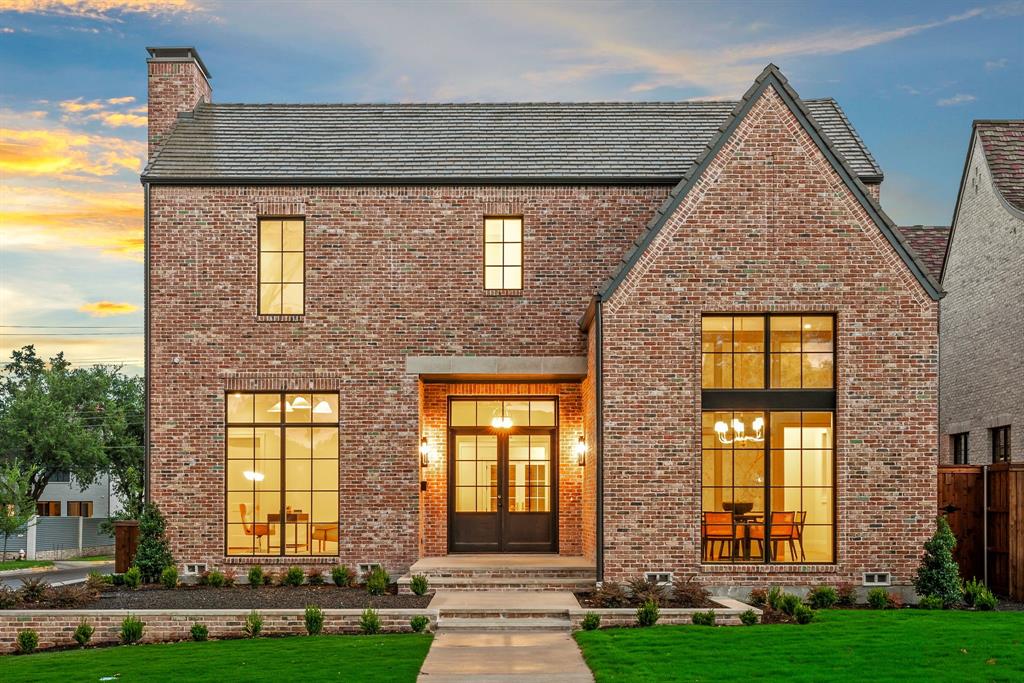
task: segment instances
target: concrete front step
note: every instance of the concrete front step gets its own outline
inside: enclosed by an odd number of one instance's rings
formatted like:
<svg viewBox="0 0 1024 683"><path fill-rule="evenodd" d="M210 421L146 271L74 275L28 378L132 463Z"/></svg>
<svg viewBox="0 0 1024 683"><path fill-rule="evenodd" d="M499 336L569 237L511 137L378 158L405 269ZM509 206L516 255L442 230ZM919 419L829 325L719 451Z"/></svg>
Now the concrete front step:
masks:
<svg viewBox="0 0 1024 683"><path fill-rule="evenodd" d="M552 591L567 591L572 592L593 590L595 586L595 578L511 577L492 576L476 577L443 577L426 575L430 590L488 591L501 590ZM403 594L410 593L411 574L398 578L398 591Z"/></svg>
<svg viewBox="0 0 1024 683"><path fill-rule="evenodd" d="M510 618L490 617L486 618L464 617L439 617L436 628L438 632L453 631L504 632L514 631L519 632L525 631L540 632L566 632L571 631L571 622L567 615L561 618L551 617L522 617Z"/></svg>

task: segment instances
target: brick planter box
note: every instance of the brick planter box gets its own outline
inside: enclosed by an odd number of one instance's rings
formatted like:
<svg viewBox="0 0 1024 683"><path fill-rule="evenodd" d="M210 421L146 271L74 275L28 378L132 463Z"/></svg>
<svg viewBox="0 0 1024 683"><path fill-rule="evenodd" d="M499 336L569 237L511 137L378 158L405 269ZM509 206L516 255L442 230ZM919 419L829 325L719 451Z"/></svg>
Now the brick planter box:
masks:
<svg viewBox="0 0 1024 683"><path fill-rule="evenodd" d="M249 610L7 610L0 612L0 654L14 653L17 631L30 628L39 634L39 649L76 646L72 634L84 618L95 628L91 645L118 644L122 619L131 614L145 623L142 643L175 642L189 639L192 623L200 622L208 627L210 639L234 639L244 637L243 629ZM264 621L261 636L306 635L303 609L258 610ZM434 630L437 620L437 609L379 609L378 613L384 633L411 632L410 619L419 614L431 620L427 630ZM324 613L324 634L358 634L362 609L326 609Z"/></svg>

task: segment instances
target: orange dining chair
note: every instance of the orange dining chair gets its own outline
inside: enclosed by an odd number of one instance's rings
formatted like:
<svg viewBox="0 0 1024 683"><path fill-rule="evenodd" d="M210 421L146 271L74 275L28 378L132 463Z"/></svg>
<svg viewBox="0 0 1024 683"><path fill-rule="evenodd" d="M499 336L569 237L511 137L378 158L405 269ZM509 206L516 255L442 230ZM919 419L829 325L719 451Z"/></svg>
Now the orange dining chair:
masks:
<svg viewBox="0 0 1024 683"><path fill-rule="evenodd" d="M782 511L771 513L768 537L772 547L772 558L777 559L779 555L779 544L788 543L792 560L796 560L796 550L795 543L799 540L801 549L801 560L804 559L802 540L802 521L805 517L805 512ZM762 553L764 549L763 545L765 532L763 526L754 526L749 530L751 541L757 541ZM799 514L801 520L798 524L796 519Z"/></svg>
<svg viewBox="0 0 1024 683"><path fill-rule="evenodd" d="M246 536L255 536L259 547L262 551L262 537L269 537L272 532L271 528L269 524L255 522L250 525L247 521L247 506L243 503L239 504L240 513L243 525L243 529Z"/></svg>
<svg viewBox="0 0 1024 683"><path fill-rule="evenodd" d="M715 543L719 544L718 560L722 558L725 548L728 543L730 558L733 553L732 545L735 540L735 533L733 523L733 516L731 512L703 512L702 535L702 555L708 559L713 559L715 554Z"/></svg>
<svg viewBox="0 0 1024 683"><path fill-rule="evenodd" d="M326 543L329 542L337 543L338 539L338 525L334 524L314 524L311 536L313 540L318 541L319 545L319 551L324 552Z"/></svg>

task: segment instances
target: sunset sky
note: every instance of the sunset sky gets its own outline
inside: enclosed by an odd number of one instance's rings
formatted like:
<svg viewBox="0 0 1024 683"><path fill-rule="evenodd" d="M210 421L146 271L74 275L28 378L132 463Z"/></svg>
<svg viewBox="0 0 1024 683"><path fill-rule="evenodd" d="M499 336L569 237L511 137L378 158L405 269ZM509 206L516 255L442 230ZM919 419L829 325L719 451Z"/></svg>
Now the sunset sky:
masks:
<svg viewBox="0 0 1024 683"><path fill-rule="evenodd" d="M803 97L836 97L886 172L881 204L899 224L949 224L973 118L1024 118L1024 1L981 3L933 2L530 3L524 2L425 3L260 2L189 0L0 0L0 354L30 342L46 355L63 349L72 361L123 363L131 373L141 372L143 342L142 193L138 178L146 154L146 45L196 45L211 73L215 102L245 102L678 100L739 97L769 60L778 64Z"/></svg>

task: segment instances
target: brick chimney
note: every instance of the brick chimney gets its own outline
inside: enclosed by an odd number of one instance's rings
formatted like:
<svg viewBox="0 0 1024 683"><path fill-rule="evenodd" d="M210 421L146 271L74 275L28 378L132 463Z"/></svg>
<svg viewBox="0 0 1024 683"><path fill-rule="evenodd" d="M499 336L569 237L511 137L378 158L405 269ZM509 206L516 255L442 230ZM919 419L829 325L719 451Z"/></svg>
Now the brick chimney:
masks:
<svg viewBox="0 0 1024 683"><path fill-rule="evenodd" d="M192 112L198 103L211 101L212 91L209 81L210 75L194 47L146 47L150 57L147 61L148 69L148 141L149 159L153 157L158 150L162 141L175 124L179 112Z"/></svg>

